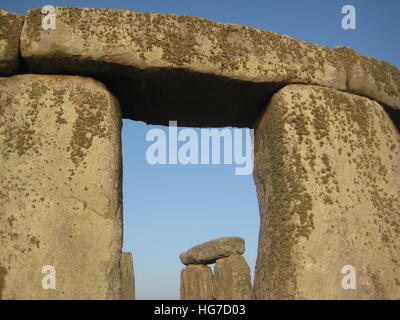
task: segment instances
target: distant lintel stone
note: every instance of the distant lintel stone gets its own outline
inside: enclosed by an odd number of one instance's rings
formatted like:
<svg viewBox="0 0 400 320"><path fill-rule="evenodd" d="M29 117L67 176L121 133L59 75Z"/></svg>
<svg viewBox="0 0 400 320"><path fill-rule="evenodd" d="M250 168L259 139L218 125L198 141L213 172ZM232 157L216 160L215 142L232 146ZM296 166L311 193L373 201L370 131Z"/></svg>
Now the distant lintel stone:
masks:
<svg viewBox="0 0 400 320"><path fill-rule="evenodd" d="M205 242L196 246L181 254L180 257L181 262L186 265L191 264L210 264L215 263L216 260L220 258L228 257L232 255L240 255L244 253L245 249L245 242L243 238L237 237L224 237Z"/></svg>

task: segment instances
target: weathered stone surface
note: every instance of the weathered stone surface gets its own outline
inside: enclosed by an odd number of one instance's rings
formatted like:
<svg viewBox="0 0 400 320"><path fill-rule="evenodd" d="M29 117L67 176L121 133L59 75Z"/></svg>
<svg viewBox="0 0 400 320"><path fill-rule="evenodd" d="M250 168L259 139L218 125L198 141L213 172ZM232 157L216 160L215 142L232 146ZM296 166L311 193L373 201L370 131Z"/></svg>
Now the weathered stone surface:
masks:
<svg viewBox="0 0 400 320"><path fill-rule="evenodd" d="M235 255L225 258L217 259L214 269L214 279L213 292L215 300L249 300L253 299L253 293L250 273L250 269L243 256L239 255Z"/></svg>
<svg viewBox="0 0 400 320"><path fill-rule="evenodd" d="M19 49L20 39L24 18L23 16L0 9L0 75L8 75L13 73L17 71L19 64L20 54Z"/></svg>
<svg viewBox="0 0 400 320"><path fill-rule="evenodd" d="M181 254L180 255L180 259L182 263L186 265L191 264L210 264L214 263L217 259L237 254L243 254L245 250L245 242L243 238L237 237L224 237L205 242L196 246Z"/></svg>
<svg viewBox="0 0 400 320"><path fill-rule="evenodd" d="M194 72L208 73L245 81L260 82L303 81L341 88L345 86L344 70L338 67L336 58L328 48L264 30L259 30L244 26L218 23L202 18L169 14L143 13L125 10L90 8L56 7L57 25L56 30L44 30L39 27L43 16L38 9L29 10L22 38L23 57L31 60L31 66L41 72L44 67L36 59L54 59L54 63L47 71L63 68L56 62L63 58L73 58L82 63L84 59L98 63L87 68L100 73L99 63L108 63L124 66L131 66L139 69L152 68L184 68ZM79 65L69 66L76 71L81 71L83 67Z"/></svg>
<svg viewBox="0 0 400 320"><path fill-rule="evenodd" d="M135 290L134 269L132 255L132 254L127 252L123 252L121 256L121 265L122 287L122 300L135 300Z"/></svg>
<svg viewBox="0 0 400 320"><path fill-rule="evenodd" d="M211 269L207 266L201 265L188 265L183 269L181 273L181 277L180 292L181 300L213 300L213 278Z"/></svg>
<svg viewBox="0 0 400 320"><path fill-rule="evenodd" d="M334 49L344 64L347 75L347 91L372 98L387 105L400 110L400 70L394 66L384 61L372 58L359 54L350 48L344 47L335 47Z"/></svg>
<svg viewBox="0 0 400 320"><path fill-rule="evenodd" d="M46 73L68 73L89 74L104 78L111 90L117 94L123 106L124 117L156 124L168 124L168 120L175 119L187 126L249 126L259 113L268 96L286 83L306 83L346 90L346 79L350 78L349 89L377 100L395 108L400 108L400 86L399 82L400 70L378 60L357 55L359 61L368 61L359 78L354 78L352 65L344 64L342 52L275 33L239 25L218 23L202 18L167 14L141 13L126 10L56 7L57 25L56 30L44 30L38 27L43 19L39 8L28 12L21 39L21 51L33 72ZM363 79L364 83L358 83L358 79Z"/></svg>
<svg viewBox="0 0 400 320"><path fill-rule="evenodd" d="M254 286L256 299L400 299L400 138L399 133L382 107L369 99L331 89L315 86L291 85L284 88L274 95L257 126L255 134L255 164L254 175L261 215L259 245ZM356 289L343 290L341 283L344 276L341 271L345 265L352 265L356 271Z"/></svg>
<svg viewBox="0 0 400 320"><path fill-rule="evenodd" d="M65 73L92 74L103 79L120 100L124 117L156 124L168 124L168 120L174 119L184 126L249 126L259 114L269 94L287 82L315 83L344 90L346 82L344 68L330 49L271 32L238 25L217 23L203 18L153 13L140 13L126 10L56 7L57 25L55 30L44 30L38 27L43 19L39 8L28 12L21 39L22 56L27 60L31 71L41 73Z"/></svg>
<svg viewBox="0 0 400 320"><path fill-rule="evenodd" d="M3 299L121 299L121 283L120 260L122 241L121 216L121 167L120 133L121 121L118 103L102 84L92 79L73 76L20 75L7 78L0 78L0 277L0 294ZM56 289L43 290L42 285L42 266L51 265L56 269Z"/></svg>

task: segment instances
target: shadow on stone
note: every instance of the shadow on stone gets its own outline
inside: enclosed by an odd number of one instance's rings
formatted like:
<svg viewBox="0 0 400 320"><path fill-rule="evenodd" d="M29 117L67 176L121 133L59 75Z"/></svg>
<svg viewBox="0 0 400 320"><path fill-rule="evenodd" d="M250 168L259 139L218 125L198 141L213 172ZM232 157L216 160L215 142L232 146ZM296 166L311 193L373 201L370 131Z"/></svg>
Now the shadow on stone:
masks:
<svg viewBox="0 0 400 320"><path fill-rule="evenodd" d="M219 76L180 69L155 68L142 70L132 67L87 60L78 63L71 58L53 60L43 58L37 59L29 58L28 62L31 72L53 74L61 73L66 74L93 77L104 83L108 88L118 99L121 105L123 118L130 119L156 125L168 125L169 120L178 120L178 126L195 127L250 127L263 109L272 95L286 84L285 82L258 83L231 79Z"/></svg>
<svg viewBox="0 0 400 320"><path fill-rule="evenodd" d="M387 113L391 119L393 123L397 129L400 134L400 111L394 109L390 107L383 105L384 109Z"/></svg>

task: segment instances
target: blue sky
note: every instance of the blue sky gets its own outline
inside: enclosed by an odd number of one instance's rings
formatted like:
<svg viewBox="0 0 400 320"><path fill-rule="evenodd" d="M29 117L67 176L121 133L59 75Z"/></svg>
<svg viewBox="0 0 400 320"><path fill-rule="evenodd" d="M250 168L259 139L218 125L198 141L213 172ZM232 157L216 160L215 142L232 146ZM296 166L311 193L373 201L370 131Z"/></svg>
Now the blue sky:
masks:
<svg viewBox="0 0 400 320"><path fill-rule="evenodd" d="M179 260L179 253L201 242L223 236L240 236L246 239L246 258L253 272L257 253L259 217L255 187L252 176L235 176L234 165L149 165L146 161L146 149L151 143L144 139L150 128L162 128L124 119L122 134L124 174L123 190L124 194L124 250L133 252L136 281L136 294L138 299L179 299L179 276L183 266ZM311 42L328 46L346 45L366 55L385 60L400 68L400 18L400 1L394 0L329 0L271 0L255 1L213 0L191 1L145 0L129 1L125 0L101 1L32 1L9 1L1 0L1 8L23 14L29 9L49 5L59 5L129 9L137 11L184 14L208 18L220 22L236 23L273 31ZM341 8L348 3L356 8L357 30L345 30L341 28Z"/></svg>

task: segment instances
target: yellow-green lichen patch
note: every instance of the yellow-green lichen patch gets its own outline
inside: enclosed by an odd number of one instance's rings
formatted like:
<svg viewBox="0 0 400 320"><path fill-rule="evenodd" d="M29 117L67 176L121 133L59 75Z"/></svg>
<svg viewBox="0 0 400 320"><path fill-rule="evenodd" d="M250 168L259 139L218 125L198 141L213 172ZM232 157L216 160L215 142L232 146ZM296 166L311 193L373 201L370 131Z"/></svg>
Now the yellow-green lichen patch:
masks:
<svg viewBox="0 0 400 320"><path fill-rule="evenodd" d="M294 247L300 237L309 238L310 234L314 227L312 212L312 198L303 184L307 175L301 163L301 156L296 145L289 149L287 142L288 132L285 128L288 116L288 111L284 100L279 95L275 95L271 101L266 116L266 123L257 129L255 149L256 157L254 176L257 185L269 184L271 192L267 193L266 208L261 202L261 212L266 215L261 219L268 225L260 237L267 237L265 252L260 252L262 261L258 260L258 265L262 264L264 268L258 269L259 276L268 284L266 290L274 290L274 298L294 298L296 283L296 268L293 262Z"/></svg>
<svg viewBox="0 0 400 320"><path fill-rule="evenodd" d="M7 115L8 121L5 122L6 128L4 132L4 144L5 148L2 151L3 156L7 159L10 153L16 152L19 156L21 156L29 152L38 153L37 143L41 143L36 139L38 138L35 134L35 125L38 117L39 109L42 105L40 99L47 89L45 85L41 84L33 83L25 94L26 112L17 116L12 110L8 110ZM18 78L12 83L16 86L18 86Z"/></svg>
<svg viewBox="0 0 400 320"><path fill-rule="evenodd" d="M38 248L40 248L40 241L36 236L32 236L31 238L30 236L30 243Z"/></svg>
<svg viewBox="0 0 400 320"><path fill-rule="evenodd" d="M380 271L374 271L369 265L367 268L367 275L371 282L372 282L372 286L374 290L376 299L383 300L388 300L388 297L384 296L386 291L384 281L382 281L382 275Z"/></svg>
<svg viewBox="0 0 400 320"><path fill-rule="evenodd" d="M246 28L242 26L219 24L206 19L187 16L179 16L159 14L149 14L141 13L134 16L135 23L139 30L133 29L130 35L141 48L139 55L144 59L147 52L153 51L157 47L162 49L162 58L167 61L176 66L186 66L197 61L207 64L211 63L217 66L222 70L233 71L245 68L248 61L249 48L245 42L235 40L235 31L242 31ZM210 47L206 49L201 41L205 38L209 41ZM146 33L142 38L135 35L139 32L143 32L144 29Z"/></svg>
<svg viewBox="0 0 400 320"><path fill-rule="evenodd" d="M325 138L329 139L329 112L321 105L320 100L312 92L309 96L311 109L311 113L313 117L312 123L314 130L315 135L317 140L321 140Z"/></svg>
<svg viewBox="0 0 400 320"><path fill-rule="evenodd" d="M351 81L353 74L362 70L364 78L371 78L374 83L370 86L376 85L378 90L386 93L390 97L396 97L400 96L400 70L394 66L384 61L364 56L347 47L336 47L335 49L340 61L344 64L347 75L348 81ZM372 98L379 100L375 92L359 92L360 94L367 95ZM348 88L346 89L353 91L353 90L358 91L358 88ZM365 81L372 81L369 79L365 79Z"/></svg>
<svg viewBox="0 0 400 320"><path fill-rule="evenodd" d="M201 59L197 48L198 44L197 39L201 33L200 31L202 27L207 28L203 30L210 30L210 21L203 19L198 19L188 16L173 16L158 14L136 14L135 18L137 25L146 30L148 34L140 40L135 35L136 30L132 30L130 36L133 37L141 49L140 56L144 59L144 54L151 51L157 47L162 49L162 58L166 61L176 66L186 66L190 64L196 59Z"/></svg>
<svg viewBox="0 0 400 320"><path fill-rule="evenodd" d="M373 78L376 82L379 90L384 91L387 95L391 97L395 97L400 95L400 72L397 68L390 64L382 60L374 59L364 56L360 55L360 62L362 67L367 74L371 74Z"/></svg>
<svg viewBox="0 0 400 320"><path fill-rule="evenodd" d="M338 58L337 62L343 64L344 68L348 77L350 73L351 73L353 68L357 62L357 53L352 49L348 47L342 46L338 46L340 47L335 47L334 50L337 54Z"/></svg>
<svg viewBox="0 0 400 320"><path fill-rule="evenodd" d="M41 34L46 32L49 33L49 30L44 30L42 27L42 20L45 15L41 13L41 9L39 8L37 9L33 9L29 10L26 20L24 29L26 33L26 37L31 41L35 42L39 42L41 38Z"/></svg>
<svg viewBox="0 0 400 320"><path fill-rule="evenodd" d="M293 111L292 112L289 116L287 121L294 126L298 138L300 143L303 142L303 141L305 137L310 135L310 132L307 125L307 119L305 114L301 112L302 106L301 104L297 103L296 103L294 107L294 109L298 110L297 112Z"/></svg>
<svg viewBox="0 0 400 320"><path fill-rule="evenodd" d="M51 95L52 107L57 110L55 111L56 115L56 123L61 124L66 124L69 122L62 116L64 115L64 111L62 106L65 100L66 91L67 90L62 88L60 89L53 89L53 94Z"/></svg>
<svg viewBox="0 0 400 320"><path fill-rule="evenodd" d="M108 110L107 105L107 98L104 94L81 87L77 87L76 92L71 96L76 107L75 109L77 116L73 125L73 134L70 142L68 148L72 162L78 167L85 157L92 144L94 138L106 138L110 136L110 129L106 124Z"/></svg>

